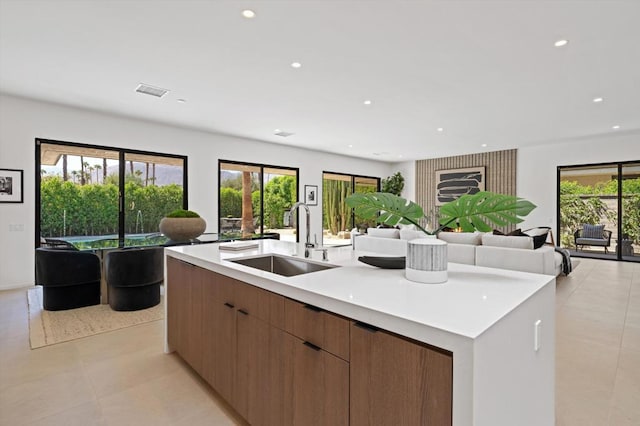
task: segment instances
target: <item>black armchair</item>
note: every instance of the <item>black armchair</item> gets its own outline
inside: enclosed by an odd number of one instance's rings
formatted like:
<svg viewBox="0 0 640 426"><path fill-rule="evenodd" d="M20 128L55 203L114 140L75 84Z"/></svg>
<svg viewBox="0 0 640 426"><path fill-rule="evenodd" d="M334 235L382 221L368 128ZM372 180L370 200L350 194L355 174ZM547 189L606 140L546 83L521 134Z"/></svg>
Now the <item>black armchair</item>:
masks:
<svg viewBox="0 0 640 426"><path fill-rule="evenodd" d="M599 246L604 247L605 253L608 253L608 248L611 244L611 238L612 232L608 230L604 229L604 225L591 225L585 224L582 229L579 229L574 232L574 241L577 251L582 246Z"/></svg>
<svg viewBox="0 0 640 426"><path fill-rule="evenodd" d="M106 278L109 294L109 303L112 309L118 311L130 311L144 309L157 305L160 301L160 286L164 278L164 249L160 247L125 249L111 251L106 254L105 264Z"/></svg>
<svg viewBox="0 0 640 426"><path fill-rule="evenodd" d="M36 269L36 284L43 286L43 309L52 311L70 309L100 304L100 289L101 269L99 257L92 253L77 251L46 248L37 248L35 253Z"/></svg>

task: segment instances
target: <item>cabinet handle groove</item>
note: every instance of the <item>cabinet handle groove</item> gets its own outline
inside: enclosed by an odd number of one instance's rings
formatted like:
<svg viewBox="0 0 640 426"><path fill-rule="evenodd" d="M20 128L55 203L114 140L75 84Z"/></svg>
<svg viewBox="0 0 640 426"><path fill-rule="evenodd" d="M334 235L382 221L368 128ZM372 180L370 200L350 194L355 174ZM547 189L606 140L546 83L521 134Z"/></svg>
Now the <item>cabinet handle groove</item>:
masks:
<svg viewBox="0 0 640 426"><path fill-rule="evenodd" d="M248 315L248 312L242 309L238 309L238 312L244 315Z"/></svg>
<svg viewBox="0 0 640 426"><path fill-rule="evenodd" d="M378 331L379 330L377 327L361 322L355 322L355 326L369 332L374 333Z"/></svg>
<svg viewBox="0 0 640 426"><path fill-rule="evenodd" d="M304 308L315 312L321 312L322 310L321 308L308 304L303 305Z"/></svg>
<svg viewBox="0 0 640 426"><path fill-rule="evenodd" d="M303 344L308 347L316 351L320 351L322 349L314 344L307 341L304 341Z"/></svg>
<svg viewBox="0 0 640 426"><path fill-rule="evenodd" d="M224 306L225 306L229 308L234 308L234 305L230 303L226 302L225 301Z"/></svg>

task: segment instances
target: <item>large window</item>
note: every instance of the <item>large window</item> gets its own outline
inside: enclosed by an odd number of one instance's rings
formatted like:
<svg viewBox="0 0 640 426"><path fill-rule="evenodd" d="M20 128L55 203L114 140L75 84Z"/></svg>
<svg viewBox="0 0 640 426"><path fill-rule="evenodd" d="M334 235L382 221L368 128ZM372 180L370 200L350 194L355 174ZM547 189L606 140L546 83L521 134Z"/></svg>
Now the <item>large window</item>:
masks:
<svg viewBox="0 0 640 426"><path fill-rule="evenodd" d="M345 204L345 198L353 193L366 193L379 191L381 178L360 176L329 172L323 172L323 237L322 244L326 246L333 246L350 244L350 232L353 228L364 229L375 225L375 221L368 221L354 215L353 211Z"/></svg>
<svg viewBox="0 0 640 426"><path fill-rule="evenodd" d="M106 246L122 246L133 240L144 240L158 236L158 224L164 215L178 208L187 208L187 158L181 156L37 139L36 144L36 228L36 247L40 244L41 238L67 241L78 247L82 247L83 242L105 241Z"/></svg>
<svg viewBox="0 0 640 426"><path fill-rule="evenodd" d="M219 228L220 237L224 239L249 238L266 234L271 234L283 240L297 241L297 233L289 219L289 210L298 199L298 169L293 168L219 160Z"/></svg>
<svg viewBox="0 0 640 426"><path fill-rule="evenodd" d="M559 200L558 218L560 245L571 250L574 256L592 257L636 261L640 261L640 162L614 163L558 167L558 194ZM604 226L606 241L590 240L578 240L586 225Z"/></svg>

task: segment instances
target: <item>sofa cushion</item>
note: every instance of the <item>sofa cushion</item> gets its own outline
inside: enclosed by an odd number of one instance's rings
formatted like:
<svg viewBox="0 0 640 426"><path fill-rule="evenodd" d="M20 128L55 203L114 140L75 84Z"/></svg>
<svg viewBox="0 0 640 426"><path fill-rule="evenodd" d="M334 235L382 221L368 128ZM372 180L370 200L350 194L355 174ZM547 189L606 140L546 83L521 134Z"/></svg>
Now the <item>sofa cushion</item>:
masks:
<svg viewBox="0 0 640 426"><path fill-rule="evenodd" d="M482 246L502 247L506 248L529 249L533 250L533 239L528 236L523 237L509 236L503 236L487 234L482 235Z"/></svg>
<svg viewBox="0 0 640 426"><path fill-rule="evenodd" d="M399 231L400 239L405 240L412 240L418 238L424 238L427 236L424 232L416 230L408 229L400 229Z"/></svg>
<svg viewBox="0 0 640 426"><path fill-rule="evenodd" d="M478 232L441 232L438 234L438 238L449 243L461 244L478 245L482 244L482 233Z"/></svg>
<svg viewBox="0 0 640 426"><path fill-rule="evenodd" d="M389 238L400 239L400 230L393 228L368 228L367 234L372 237L385 238Z"/></svg>

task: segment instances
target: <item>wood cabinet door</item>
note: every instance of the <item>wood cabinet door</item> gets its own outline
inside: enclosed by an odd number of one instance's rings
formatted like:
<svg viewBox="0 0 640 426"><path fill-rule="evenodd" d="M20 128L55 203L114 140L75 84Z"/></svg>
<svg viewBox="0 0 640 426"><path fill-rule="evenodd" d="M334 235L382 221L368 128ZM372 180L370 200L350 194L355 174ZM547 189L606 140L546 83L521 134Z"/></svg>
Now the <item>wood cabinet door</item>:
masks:
<svg viewBox="0 0 640 426"><path fill-rule="evenodd" d="M362 325L353 323L351 327L350 390L350 417L352 426L367 425L422 425L443 426L452 425L452 355L420 343Z"/></svg>
<svg viewBox="0 0 640 426"><path fill-rule="evenodd" d="M202 374L202 353L203 349L202 342L203 338L202 333L203 301L202 286L205 270L190 264L169 257L167 261L167 304L168 338L170 346L198 373Z"/></svg>
<svg viewBox="0 0 640 426"><path fill-rule="evenodd" d="M235 304L233 290L233 279L216 273L207 271L203 285L203 299L205 308L203 312L203 377L227 402L232 403L235 365L236 328L235 323Z"/></svg>
<svg viewBox="0 0 640 426"><path fill-rule="evenodd" d="M167 339L171 349L180 353L182 352L182 340L181 331L186 327L181 322L183 317L182 312L185 305L183 301L185 284L184 283L187 264L168 256L167 261L167 279L165 285L166 286L167 322Z"/></svg>
<svg viewBox="0 0 640 426"><path fill-rule="evenodd" d="M291 363L286 376L285 397L285 425L326 425L337 426L349 424L349 363L323 350L316 346L286 333L286 341L284 346L291 354Z"/></svg>
<svg viewBox="0 0 640 426"><path fill-rule="evenodd" d="M252 425L282 425L284 414L284 384L285 368L289 363L288 356L284 348L285 332L254 315L252 310L259 309L259 315L263 318L267 318L271 299L271 293L235 281L234 288L236 296L236 363L233 404L234 408Z"/></svg>

